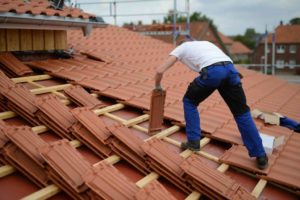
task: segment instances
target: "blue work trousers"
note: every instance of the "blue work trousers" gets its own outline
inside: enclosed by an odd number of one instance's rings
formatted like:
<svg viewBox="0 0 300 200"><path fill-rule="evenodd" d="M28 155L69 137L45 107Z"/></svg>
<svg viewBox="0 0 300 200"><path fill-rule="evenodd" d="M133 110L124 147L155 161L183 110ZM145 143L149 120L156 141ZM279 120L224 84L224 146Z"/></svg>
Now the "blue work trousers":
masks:
<svg viewBox="0 0 300 200"><path fill-rule="evenodd" d="M217 65L204 68L198 77L191 82L183 98L184 113L186 124L186 130L188 141L195 141L201 139L200 116L197 107L198 105L217 89L220 94L229 107L234 117L241 135L243 142L247 149L250 157L264 156L265 153L260 136L253 120L250 114L250 110L246 103L246 98L241 83L238 71L235 68L233 64L225 64L223 65Z"/></svg>
<svg viewBox="0 0 300 200"><path fill-rule="evenodd" d="M287 117L281 117L280 120L280 126L286 127L290 129L296 131L294 132L300 133L300 123L299 123L296 121Z"/></svg>

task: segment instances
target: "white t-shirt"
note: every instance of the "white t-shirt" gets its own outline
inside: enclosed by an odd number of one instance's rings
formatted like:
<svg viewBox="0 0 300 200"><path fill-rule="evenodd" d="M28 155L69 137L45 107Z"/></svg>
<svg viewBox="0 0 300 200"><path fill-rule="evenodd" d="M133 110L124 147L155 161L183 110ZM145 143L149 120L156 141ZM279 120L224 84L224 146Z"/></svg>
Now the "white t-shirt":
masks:
<svg viewBox="0 0 300 200"><path fill-rule="evenodd" d="M203 68L218 62L228 61L233 62L225 53L212 43L207 41L190 41L182 44L174 49L170 54L176 57L182 62L186 65L193 70L197 72L200 72L202 68Z"/></svg>

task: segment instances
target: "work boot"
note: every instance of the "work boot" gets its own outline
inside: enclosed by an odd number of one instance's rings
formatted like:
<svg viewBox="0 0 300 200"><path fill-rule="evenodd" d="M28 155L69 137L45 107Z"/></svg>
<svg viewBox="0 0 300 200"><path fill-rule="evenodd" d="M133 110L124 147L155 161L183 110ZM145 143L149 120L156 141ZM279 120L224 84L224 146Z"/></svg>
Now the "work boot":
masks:
<svg viewBox="0 0 300 200"><path fill-rule="evenodd" d="M258 168L262 170L267 168L268 166L268 159L267 155L263 155L265 156L257 157L256 158L256 164Z"/></svg>
<svg viewBox="0 0 300 200"><path fill-rule="evenodd" d="M200 140L194 140L196 141L192 141L182 142L181 145L181 149L184 150L188 149L192 151L200 151Z"/></svg>

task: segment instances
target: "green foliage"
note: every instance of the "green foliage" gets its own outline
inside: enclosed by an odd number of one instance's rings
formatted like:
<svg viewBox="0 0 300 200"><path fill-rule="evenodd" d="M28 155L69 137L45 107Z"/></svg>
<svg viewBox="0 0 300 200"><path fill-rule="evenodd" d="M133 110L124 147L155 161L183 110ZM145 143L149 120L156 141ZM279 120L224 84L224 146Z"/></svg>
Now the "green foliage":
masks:
<svg viewBox="0 0 300 200"><path fill-rule="evenodd" d="M255 29L251 28L247 28L244 34L245 35L237 35L232 37L232 38L234 41L238 41L242 43L248 47L248 48L253 49L255 48L255 44L256 44L255 38L260 34L256 33Z"/></svg>
<svg viewBox="0 0 300 200"><path fill-rule="evenodd" d="M209 18L205 15L202 15L201 12L195 12L190 15L190 22L202 21L206 21L212 23L213 21L213 20ZM173 11L171 10L165 18L164 16L164 23L172 23L173 21ZM182 15L177 15L177 22L182 23L186 22L187 21L186 16Z"/></svg>
<svg viewBox="0 0 300 200"><path fill-rule="evenodd" d="M292 25L300 24L300 17L297 17L292 19L288 22L291 24Z"/></svg>

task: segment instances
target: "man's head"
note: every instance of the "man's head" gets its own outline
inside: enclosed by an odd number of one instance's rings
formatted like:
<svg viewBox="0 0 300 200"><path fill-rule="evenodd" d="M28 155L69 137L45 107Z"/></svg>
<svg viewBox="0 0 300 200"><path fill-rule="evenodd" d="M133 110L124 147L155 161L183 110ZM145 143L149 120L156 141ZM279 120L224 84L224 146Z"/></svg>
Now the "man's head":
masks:
<svg viewBox="0 0 300 200"><path fill-rule="evenodd" d="M189 35L186 35L184 39L183 39L178 42L178 46L186 42L190 41L194 41L196 40Z"/></svg>

